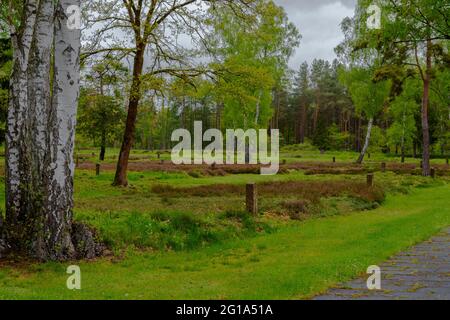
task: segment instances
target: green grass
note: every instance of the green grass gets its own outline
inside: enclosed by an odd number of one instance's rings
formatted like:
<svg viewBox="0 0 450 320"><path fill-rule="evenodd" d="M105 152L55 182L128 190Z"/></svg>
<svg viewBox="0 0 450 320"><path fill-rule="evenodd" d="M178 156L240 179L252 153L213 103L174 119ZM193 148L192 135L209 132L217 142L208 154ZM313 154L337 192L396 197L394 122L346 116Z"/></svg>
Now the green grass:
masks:
<svg viewBox="0 0 450 320"><path fill-rule="evenodd" d="M428 238L450 224L450 186L442 185L417 189L408 195L389 196L384 205L375 210L292 223L279 228L277 232L237 241L229 241L198 250L179 252L146 252L130 250L121 258L103 259L93 262L81 262L82 280L82 290L74 292L66 289L65 284L67 278L66 269L69 264L50 263L12 268L3 266L0 272L0 298L5 299L211 299L292 299L305 298L321 292L327 288L364 272L369 265L378 264L393 254Z"/></svg>

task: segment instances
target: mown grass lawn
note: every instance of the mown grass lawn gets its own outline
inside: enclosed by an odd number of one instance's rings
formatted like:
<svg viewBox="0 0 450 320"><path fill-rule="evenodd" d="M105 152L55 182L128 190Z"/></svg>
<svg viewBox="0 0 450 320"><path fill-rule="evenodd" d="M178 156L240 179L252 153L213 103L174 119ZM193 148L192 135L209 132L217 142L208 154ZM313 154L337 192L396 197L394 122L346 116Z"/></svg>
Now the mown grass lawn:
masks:
<svg viewBox="0 0 450 320"><path fill-rule="evenodd" d="M408 195L389 196L384 205L376 210L290 223L273 233L237 241L229 241L198 250L175 252L148 252L128 251L123 257L80 263L82 275L82 291L69 291L66 287L66 269L69 264L49 263L15 267L2 266L0 272L0 299L228 299L301 299L317 294L338 283L364 272L369 265L378 264L392 255L430 237L450 224L450 185L444 185L425 188L417 188Z"/></svg>

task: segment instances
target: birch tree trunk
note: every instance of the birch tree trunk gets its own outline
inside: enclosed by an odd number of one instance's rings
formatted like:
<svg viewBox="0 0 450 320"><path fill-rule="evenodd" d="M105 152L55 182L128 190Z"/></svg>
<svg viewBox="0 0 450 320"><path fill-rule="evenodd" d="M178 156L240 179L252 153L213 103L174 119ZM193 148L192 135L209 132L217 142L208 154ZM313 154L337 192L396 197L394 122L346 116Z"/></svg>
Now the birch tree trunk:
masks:
<svg viewBox="0 0 450 320"><path fill-rule="evenodd" d="M27 0L25 8L22 30L19 35L12 29L14 56L14 66L11 81L11 103L8 113L8 125L6 155L7 159L7 182L6 221L3 227L6 234L0 244L0 255L6 246L13 250L41 260L64 260L86 257L90 258L96 256L102 248L95 242L94 232L84 225L72 223L74 166L73 157L76 119L79 91L79 76L80 30L77 26L71 27L69 7L79 11L80 0L60 0L55 4L55 0ZM53 73L53 90L50 89L50 77Z"/></svg>
<svg viewBox="0 0 450 320"><path fill-rule="evenodd" d="M64 260L74 258L76 254L71 237L72 225L74 163L73 158L77 107L79 94L80 63L79 59L81 43L80 43L81 31L68 21L69 7L74 6L80 7L80 0L60 0L56 9L54 35L53 100L49 114L48 156L46 168L45 183L46 188L45 201L45 217L44 230L47 252L43 258L54 260Z"/></svg>
<svg viewBox="0 0 450 320"><path fill-rule="evenodd" d="M25 5L24 11L25 17L21 32L14 29L11 30L11 35L13 50L13 71L10 82L10 102L7 119L6 146L6 186L6 225L9 227L5 230L7 238L13 239L12 243L16 243L14 240L21 237L18 226L19 221L22 219L25 213L23 205L26 196L23 191L21 185L24 180L21 175L22 163L24 152L22 145L25 137L24 132L25 120L27 117L28 105L27 74L29 55L36 18L37 4L37 0L29 0Z"/></svg>
<svg viewBox="0 0 450 320"><path fill-rule="evenodd" d="M363 161L368 149L370 141L372 128L373 126L374 119L370 117L368 125L367 132L364 145L360 155L357 161L358 164L362 164Z"/></svg>

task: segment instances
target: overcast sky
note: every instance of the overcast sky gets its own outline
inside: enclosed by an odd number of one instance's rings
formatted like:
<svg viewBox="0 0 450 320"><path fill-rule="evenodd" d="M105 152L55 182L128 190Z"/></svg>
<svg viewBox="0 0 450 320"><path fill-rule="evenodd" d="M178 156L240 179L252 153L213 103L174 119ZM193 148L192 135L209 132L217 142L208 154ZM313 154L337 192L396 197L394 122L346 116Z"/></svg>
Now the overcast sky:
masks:
<svg viewBox="0 0 450 320"><path fill-rule="evenodd" d="M315 58L319 58L329 60L335 59L334 49L340 42L343 38L340 28L340 24L343 19L348 16L353 16L356 0L273 0L278 4L284 7L290 19L297 27L302 35L301 43L292 59L290 64L293 69L297 70L303 61L311 62Z"/></svg>

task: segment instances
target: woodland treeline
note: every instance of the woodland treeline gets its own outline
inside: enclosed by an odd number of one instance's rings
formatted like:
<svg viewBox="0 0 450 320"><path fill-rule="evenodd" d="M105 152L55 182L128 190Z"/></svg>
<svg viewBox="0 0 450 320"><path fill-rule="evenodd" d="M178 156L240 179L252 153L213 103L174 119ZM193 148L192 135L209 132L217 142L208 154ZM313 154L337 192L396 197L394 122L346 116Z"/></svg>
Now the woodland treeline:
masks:
<svg viewBox="0 0 450 320"><path fill-rule="evenodd" d="M423 157L423 108L424 92L423 77L426 72L427 49L426 38L432 36L430 80L428 95L428 120L429 142L433 156L447 156L450 146L449 123L450 119L449 70L448 11L441 10L446 2L414 1L399 1L399 6L386 4L383 12L397 15L397 20L383 20L385 28L380 30L369 30L363 25L368 16L365 11L370 2L360 0L355 16L344 20L341 27L346 39L335 50L338 57L333 62L316 59L309 64L305 61L298 70L288 69L288 60L301 41L300 32L288 20L285 11L273 3L262 1L257 15L266 19L249 29L236 24L225 14L219 16L219 22L209 21L215 37L206 45L199 43L198 51L206 50L211 63L195 71L200 74L171 74L152 78L140 101L136 122L135 148L151 150L171 148L171 131L184 127L192 132L194 121L202 121L204 128L266 128L280 129L281 144L285 145L309 142L323 150L336 150L384 152L404 156ZM127 97L127 67L108 56L106 60L86 68L86 81L82 87L80 133L96 145L120 146L126 113ZM364 150L369 126L371 126L369 143ZM390 40L404 37L394 46ZM378 101L374 105L367 102L377 96ZM397 28L405 28L404 34L397 34ZM426 8L420 12L414 8ZM308 50L300 45L300 50Z"/></svg>
<svg viewBox="0 0 450 320"><path fill-rule="evenodd" d="M361 164L370 150L421 156L423 176L430 176L430 155L448 155L450 110L450 36L448 0L378 0L379 16L369 9L373 3L369 0L359 0L353 17L346 18L341 25L345 40L336 48L337 60L331 61L314 60L310 65L302 64L299 70L289 70L289 60L301 42L301 30L290 22L284 9L270 0L5 0L0 0L0 120L5 132L6 215L0 215L0 255L12 251L43 260L66 260L96 256L99 250L92 230L87 226L73 222L74 154L76 150L93 144L101 148L100 157L104 158L107 146L120 147L113 185L126 187L129 157L133 148L169 149L172 129L181 128L191 129L195 120L202 120L204 128L280 129L283 144L312 143L320 149L350 150L361 151L357 161Z"/></svg>

